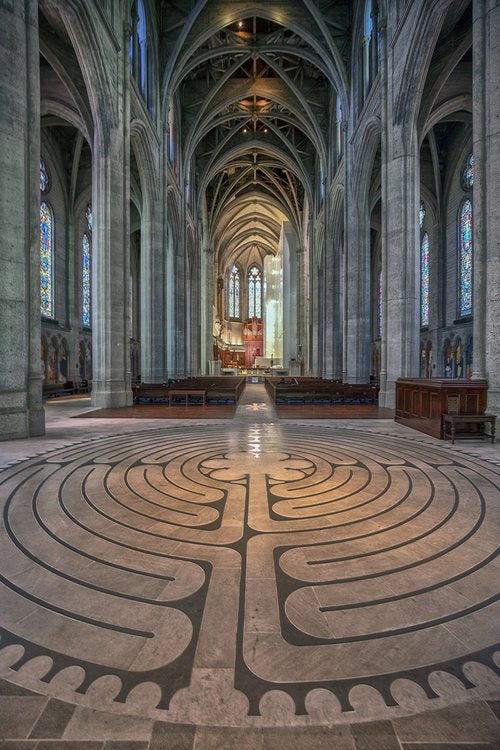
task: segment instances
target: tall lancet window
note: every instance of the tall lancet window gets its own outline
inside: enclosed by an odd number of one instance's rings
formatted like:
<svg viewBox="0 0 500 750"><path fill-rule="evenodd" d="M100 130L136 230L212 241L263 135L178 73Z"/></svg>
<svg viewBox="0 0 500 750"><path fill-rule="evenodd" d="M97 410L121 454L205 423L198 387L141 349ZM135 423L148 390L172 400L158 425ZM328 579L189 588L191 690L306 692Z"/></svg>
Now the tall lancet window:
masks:
<svg viewBox="0 0 500 750"><path fill-rule="evenodd" d="M53 277L54 255L54 219L52 211L47 203L42 202L40 206L40 306L41 314L47 317L54 317L54 300Z"/></svg>
<svg viewBox="0 0 500 750"><path fill-rule="evenodd" d="M257 266L253 266L249 272L248 290L249 306L249 312L248 317L251 318L255 316L258 318L262 318L262 275Z"/></svg>
<svg viewBox="0 0 500 750"><path fill-rule="evenodd" d="M89 233L85 232L82 239L82 322L85 327L90 327L91 323L91 241ZM93 218L91 205L89 204L86 211L86 216L88 232L91 232L93 227Z"/></svg>
<svg viewBox="0 0 500 750"><path fill-rule="evenodd" d="M85 233L82 239L82 321L84 326L90 327L90 265L91 261L90 242L88 235Z"/></svg>
<svg viewBox="0 0 500 750"><path fill-rule="evenodd" d="M425 232L421 241L421 326L428 326L429 322L429 236L427 232Z"/></svg>
<svg viewBox="0 0 500 750"><path fill-rule="evenodd" d="M460 316L472 315L472 272L473 258L472 235L472 204L470 200L465 200L460 211L459 228L459 312Z"/></svg>
<svg viewBox="0 0 500 750"><path fill-rule="evenodd" d="M236 266L233 266L230 271L228 283L229 299L229 317L234 318L238 318L240 315L240 275Z"/></svg>
<svg viewBox="0 0 500 750"><path fill-rule="evenodd" d="M382 281L382 271L380 270L378 277L378 301L377 299L378 307L377 314L378 322L377 320L378 326L377 324L378 330L378 338L381 338L382 334L382 294L383 290Z"/></svg>

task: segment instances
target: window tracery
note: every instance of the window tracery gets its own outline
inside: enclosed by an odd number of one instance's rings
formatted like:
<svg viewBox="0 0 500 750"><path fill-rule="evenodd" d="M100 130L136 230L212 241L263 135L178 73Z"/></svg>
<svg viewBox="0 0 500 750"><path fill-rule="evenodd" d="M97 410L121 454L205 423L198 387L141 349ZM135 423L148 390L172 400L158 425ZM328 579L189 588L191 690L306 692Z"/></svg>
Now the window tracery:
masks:
<svg viewBox="0 0 500 750"><path fill-rule="evenodd" d="M229 317L234 318L238 318L240 315L240 275L236 266L233 266L230 272L229 277Z"/></svg>
<svg viewBox="0 0 500 750"><path fill-rule="evenodd" d="M249 272L248 292L249 298L249 312L248 317L251 318L253 317L262 318L262 275L260 270L257 266L253 266Z"/></svg>
<svg viewBox="0 0 500 750"><path fill-rule="evenodd" d="M465 167L463 171L462 178L463 185L465 189L471 189L473 185L474 177L474 161L473 154L470 154L467 159Z"/></svg>
<svg viewBox="0 0 500 750"><path fill-rule="evenodd" d="M40 169L39 173L40 179L40 189L43 193L47 191L49 182L49 178L45 163L43 159L40 159Z"/></svg>

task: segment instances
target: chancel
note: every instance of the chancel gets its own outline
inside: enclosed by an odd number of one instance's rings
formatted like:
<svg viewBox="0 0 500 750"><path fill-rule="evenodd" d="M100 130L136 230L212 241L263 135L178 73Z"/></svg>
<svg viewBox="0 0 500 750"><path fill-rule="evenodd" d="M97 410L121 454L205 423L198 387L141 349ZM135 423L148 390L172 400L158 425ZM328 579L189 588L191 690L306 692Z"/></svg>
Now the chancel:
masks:
<svg viewBox="0 0 500 750"><path fill-rule="evenodd" d="M0 4L0 196L2 230L0 288L0 743L2 749L152 750L282 750L398 750L497 747L500 740L500 674L498 567L500 452L494 433L500 406L500 3L495 0L6 0Z"/></svg>

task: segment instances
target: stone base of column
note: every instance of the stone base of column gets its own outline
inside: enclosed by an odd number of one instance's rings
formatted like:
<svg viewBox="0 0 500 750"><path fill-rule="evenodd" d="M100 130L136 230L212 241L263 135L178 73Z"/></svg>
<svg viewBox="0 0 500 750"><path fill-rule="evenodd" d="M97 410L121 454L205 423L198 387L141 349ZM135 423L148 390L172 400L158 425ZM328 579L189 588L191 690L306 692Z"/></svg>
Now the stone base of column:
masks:
<svg viewBox="0 0 500 750"><path fill-rule="evenodd" d="M32 409L28 409L26 405L27 395L25 391L8 391L0 394L0 440L8 440L21 439L38 436L45 434L45 416L43 407L39 407Z"/></svg>
<svg viewBox="0 0 500 750"><path fill-rule="evenodd" d="M133 402L132 392L128 390L114 391L108 391L104 390L100 391L95 391L93 388L91 396L91 405L95 407L104 408L115 408L131 406Z"/></svg>
<svg viewBox="0 0 500 750"><path fill-rule="evenodd" d="M37 437L45 434L45 411L43 407L33 409L28 410L29 437Z"/></svg>
<svg viewBox="0 0 500 750"><path fill-rule="evenodd" d="M394 409L396 401L396 385L395 381L386 381L386 383L381 385L379 393L379 407Z"/></svg>
<svg viewBox="0 0 500 750"><path fill-rule="evenodd" d="M500 417L500 389L493 389L490 385L487 392L487 405L486 412L494 414Z"/></svg>

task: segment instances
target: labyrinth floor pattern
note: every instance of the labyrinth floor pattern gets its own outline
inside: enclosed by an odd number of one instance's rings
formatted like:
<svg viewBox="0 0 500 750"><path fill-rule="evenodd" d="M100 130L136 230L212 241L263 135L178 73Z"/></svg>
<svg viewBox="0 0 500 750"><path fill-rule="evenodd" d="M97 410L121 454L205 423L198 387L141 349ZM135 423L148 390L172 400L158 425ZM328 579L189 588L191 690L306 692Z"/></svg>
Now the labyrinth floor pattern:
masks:
<svg viewBox="0 0 500 750"><path fill-rule="evenodd" d="M340 722L350 716L395 715L437 701L444 706L460 702L465 693L484 695L498 686L499 563L496 557L500 514L499 467L417 440L403 441L353 430L296 425L250 424L237 429L214 425L151 430L82 442L14 465L0 474L3 525L0 534L0 675L66 700L181 722L240 726Z"/></svg>

